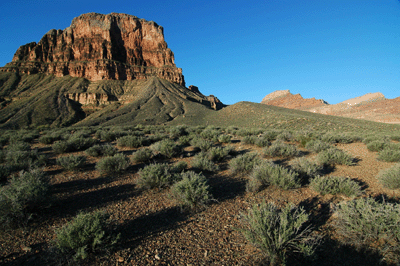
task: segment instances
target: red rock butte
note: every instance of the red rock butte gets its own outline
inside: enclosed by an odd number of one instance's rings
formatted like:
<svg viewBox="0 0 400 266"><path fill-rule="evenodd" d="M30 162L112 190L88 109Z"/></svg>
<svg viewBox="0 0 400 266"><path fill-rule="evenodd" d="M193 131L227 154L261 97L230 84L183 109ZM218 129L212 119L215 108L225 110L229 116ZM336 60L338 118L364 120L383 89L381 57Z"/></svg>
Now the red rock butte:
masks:
<svg viewBox="0 0 400 266"><path fill-rule="evenodd" d="M42 73L53 74L59 77L69 75L73 77L82 77L92 81L103 80L124 80L145 79L151 76L156 76L184 86L185 82L182 73L182 69L176 67L173 53L168 47L164 39L163 28L152 21L147 21L128 14L113 13L106 15L95 13L88 13L73 19L71 26L63 30L49 30L38 43L34 42L21 46L16 52L11 62L1 69L1 71L31 74Z"/></svg>

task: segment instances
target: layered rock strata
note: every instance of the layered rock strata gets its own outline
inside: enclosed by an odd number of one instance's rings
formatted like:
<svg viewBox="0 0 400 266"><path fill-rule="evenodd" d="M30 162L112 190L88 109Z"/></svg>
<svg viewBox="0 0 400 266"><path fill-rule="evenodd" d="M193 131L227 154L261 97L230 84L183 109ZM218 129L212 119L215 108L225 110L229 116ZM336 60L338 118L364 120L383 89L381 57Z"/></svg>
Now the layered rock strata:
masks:
<svg viewBox="0 0 400 266"><path fill-rule="evenodd" d="M53 74L59 77L69 75L73 77L82 77L92 81L103 80L124 80L145 79L151 76L156 76L184 86L185 82L181 69L176 67L173 53L168 47L164 39L163 28L152 21L147 21L131 15L113 13L106 15L95 13L88 13L73 19L71 26L63 30L49 30L38 43L33 42L22 46L17 50L11 62L1 69L1 71L31 74L40 73Z"/></svg>

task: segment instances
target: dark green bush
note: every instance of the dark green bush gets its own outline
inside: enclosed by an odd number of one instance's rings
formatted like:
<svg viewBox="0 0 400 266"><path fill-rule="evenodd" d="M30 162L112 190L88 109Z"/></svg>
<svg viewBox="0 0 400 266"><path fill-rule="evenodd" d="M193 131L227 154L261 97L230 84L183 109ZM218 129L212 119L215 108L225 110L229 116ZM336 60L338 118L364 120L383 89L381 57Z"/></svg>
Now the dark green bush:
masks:
<svg viewBox="0 0 400 266"><path fill-rule="evenodd" d="M206 140L201 138L195 137L197 138L193 138L190 142L190 144L196 148L197 148L204 152L207 151L213 147L213 142L209 140Z"/></svg>
<svg viewBox="0 0 400 266"><path fill-rule="evenodd" d="M156 156L157 155L159 154L167 158L171 158L180 155L183 149L172 140L168 139L164 139L151 145L150 148Z"/></svg>
<svg viewBox="0 0 400 266"><path fill-rule="evenodd" d="M93 146L97 142L95 139L88 137L81 137L73 136L67 140L61 141L57 141L53 143L52 148L54 152L60 154L68 152L72 152L85 150Z"/></svg>
<svg viewBox="0 0 400 266"><path fill-rule="evenodd" d="M263 152L266 155L272 157L278 157L276 156L288 158L298 156L302 153L297 149L297 147L296 146L284 143L284 142L277 140L276 141L272 143L272 145L267 148L264 149Z"/></svg>
<svg viewBox="0 0 400 266"><path fill-rule="evenodd" d="M378 202L371 198L360 198L347 202L342 202L336 207L335 214L335 221L333 224L342 241L346 244L351 245L359 249L369 249L379 253L385 261L389 262L389 265L397 263L400 258L400 205L383 202Z"/></svg>
<svg viewBox="0 0 400 266"><path fill-rule="evenodd" d="M43 144L53 144L55 141L63 139L62 138L62 133L58 132L54 132L54 133L47 134L40 137L38 141Z"/></svg>
<svg viewBox="0 0 400 266"><path fill-rule="evenodd" d="M329 148L329 149L321 151L316 157L317 161L321 164L330 165L338 164L343 165L348 165L350 166L355 164L354 162L354 158L345 152L336 148Z"/></svg>
<svg viewBox="0 0 400 266"><path fill-rule="evenodd" d="M285 141L289 141L293 139L293 135L289 132L288 131L284 131L282 132L278 135L276 137L277 140Z"/></svg>
<svg viewBox="0 0 400 266"><path fill-rule="evenodd" d="M255 166L251 174L250 175L249 180L246 186L247 191L253 192L258 191L262 188L270 185L274 185L279 187L283 189L290 189L297 188L301 187L300 181L297 173L291 170L287 169L280 165L275 164L269 161L263 161L263 162Z"/></svg>
<svg viewBox="0 0 400 266"><path fill-rule="evenodd" d="M243 137L241 141L242 142L244 143L242 144L254 145L257 139L257 137L253 135L247 135Z"/></svg>
<svg viewBox="0 0 400 266"><path fill-rule="evenodd" d="M298 173L304 178L311 178L316 176L321 172L323 168L322 165L316 163L305 158L297 158L293 160L290 163L291 168Z"/></svg>
<svg viewBox="0 0 400 266"><path fill-rule="evenodd" d="M319 153L320 152L328 149L334 147L329 144L329 143L321 141L322 140L312 140L308 142L307 142L305 146L306 149L310 151L315 153Z"/></svg>
<svg viewBox="0 0 400 266"><path fill-rule="evenodd" d="M144 141L143 137L133 136L127 135L129 136L124 136L120 138L117 139L117 144L120 148L121 147L138 148L142 146L143 146L143 141Z"/></svg>
<svg viewBox="0 0 400 266"><path fill-rule="evenodd" d="M242 175L250 173L256 165L260 164L262 160L261 159L258 153L252 152L251 153L247 153L242 155L237 156L237 157L232 159L229 163L229 167L230 171L234 174L240 174Z"/></svg>
<svg viewBox="0 0 400 266"><path fill-rule="evenodd" d="M394 149L386 148L380 151L377 159L382 161L391 162L400 162L400 149Z"/></svg>
<svg viewBox="0 0 400 266"><path fill-rule="evenodd" d="M268 256L270 265L284 265L288 256L296 253L308 257L313 255L319 243L319 238L312 234L311 228L305 225L308 223L308 217L303 208L296 207L291 204L287 204L287 206L281 210L271 203L263 203L259 206L255 205L243 216L243 223L245 227L241 230L247 240Z"/></svg>
<svg viewBox="0 0 400 266"><path fill-rule="evenodd" d="M93 157L106 156L111 156L115 155L118 151L118 149L113 146L109 144L101 145L102 144L98 144L96 145L95 145L86 150L85 151L86 154Z"/></svg>
<svg viewBox="0 0 400 266"><path fill-rule="evenodd" d="M383 170L379 173L378 178L381 184L385 187L391 189L399 189L400 187L400 164L397 164L389 169Z"/></svg>
<svg viewBox="0 0 400 266"><path fill-rule="evenodd" d="M180 126L171 127L169 130L169 135L171 139L175 139L179 137L183 136L187 134L186 130L186 126L178 125Z"/></svg>
<svg viewBox="0 0 400 266"><path fill-rule="evenodd" d="M192 208L190 209L195 209L206 204L210 201L211 197L209 189L206 178L202 174L198 174L194 172L191 171L181 174L181 180L177 182L171 187L170 192L173 198L177 200L182 206Z"/></svg>
<svg viewBox="0 0 400 266"><path fill-rule="evenodd" d="M30 212L39 206L47 199L49 190L49 179L42 170L35 169L28 172L21 171L18 175L11 178L8 184L0 188L0 224L3 226L7 226L22 222L27 222L29 218L29 212Z"/></svg>
<svg viewBox="0 0 400 266"><path fill-rule="evenodd" d="M229 135L221 134L220 136L219 134L218 141L221 143L229 143L231 142L231 138L233 138Z"/></svg>
<svg viewBox="0 0 400 266"><path fill-rule="evenodd" d="M200 152L192 159L191 164L192 167L199 170L208 171L212 172L213 171L218 171L219 169L218 165L217 165L210 159L208 154L203 152Z"/></svg>
<svg viewBox="0 0 400 266"><path fill-rule="evenodd" d="M356 182L348 178L336 176L318 176L312 179L310 183L310 187L317 192L323 195L327 194L331 194L335 195L338 194L342 194L348 197L355 197L361 195L361 190L360 185Z"/></svg>
<svg viewBox="0 0 400 266"><path fill-rule="evenodd" d="M72 257L76 260L86 259L90 253L94 254L94 253L108 250L117 243L119 236L113 236L109 220L109 216L106 214L100 211L92 213L80 213L69 223L56 231L55 247L59 250L61 254L68 258Z"/></svg>
<svg viewBox="0 0 400 266"><path fill-rule="evenodd" d="M180 176L175 174L171 171L171 167L167 164L163 163L164 164L157 163L148 165L141 169L138 173L139 176L137 180L137 185L141 188L151 189L154 188L163 188L171 185L176 182L180 180Z"/></svg>
<svg viewBox="0 0 400 266"><path fill-rule="evenodd" d="M119 153L112 156L108 156L104 157L98 161L95 167L100 173L110 174L115 173L121 173L123 172L129 167L130 163L128 158L121 153Z"/></svg>
<svg viewBox="0 0 400 266"><path fill-rule="evenodd" d="M85 165L86 159L86 157L84 156L76 155L72 155L70 156L66 156L57 158L56 162L60 165L65 169L71 171L76 170L81 167Z"/></svg>
<svg viewBox="0 0 400 266"><path fill-rule="evenodd" d="M152 150L148 148L142 148L133 153L131 159L134 162L139 163L143 162L147 162L152 158L153 154Z"/></svg>
<svg viewBox="0 0 400 266"><path fill-rule="evenodd" d="M209 150L208 149L207 156L211 161L218 162L225 160L226 158L234 152L234 147L230 146L227 146L223 147L214 147Z"/></svg>
<svg viewBox="0 0 400 266"><path fill-rule="evenodd" d="M374 140L376 141L372 141L367 144L367 146L368 150L376 152L380 151L384 149L388 142L384 140Z"/></svg>

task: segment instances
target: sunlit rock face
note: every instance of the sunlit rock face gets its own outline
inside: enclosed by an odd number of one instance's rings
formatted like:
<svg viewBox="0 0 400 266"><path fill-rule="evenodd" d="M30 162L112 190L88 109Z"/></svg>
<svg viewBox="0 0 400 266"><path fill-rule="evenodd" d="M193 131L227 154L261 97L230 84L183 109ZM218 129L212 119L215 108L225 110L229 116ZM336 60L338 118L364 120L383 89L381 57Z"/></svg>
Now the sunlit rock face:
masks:
<svg viewBox="0 0 400 266"><path fill-rule="evenodd" d="M21 46L16 52L11 62L0 70L10 72L17 72L29 74L42 73L53 74L59 77L67 75L86 78L92 81L103 80L124 80L145 79L151 76L156 76L184 86L185 82L181 69L176 67L173 53L168 47L164 39L163 28L152 21L147 21L131 15L115 13L106 15L95 13L88 13L73 19L71 26L63 30L51 30L43 36L39 43L34 42Z"/></svg>

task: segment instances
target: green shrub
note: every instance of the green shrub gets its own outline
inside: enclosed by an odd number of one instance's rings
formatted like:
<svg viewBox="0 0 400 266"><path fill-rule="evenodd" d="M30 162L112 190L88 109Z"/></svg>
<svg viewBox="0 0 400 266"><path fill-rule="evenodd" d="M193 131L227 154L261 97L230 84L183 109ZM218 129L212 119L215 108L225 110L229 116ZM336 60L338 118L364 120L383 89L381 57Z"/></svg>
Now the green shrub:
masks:
<svg viewBox="0 0 400 266"><path fill-rule="evenodd" d="M195 137L197 138L193 138L190 142L190 144L196 148L197 148L204 152L209 150L213 146L213 142L209 140L206 140L201 138Z"/></svg>
<svg viewBox="0 0 400 266"><path fill-rule="evenodd" d="M43 166L47 163L47 157L44 155L39 155L37 150L35 149L36 150L24 151L7 151L6 157L5 160L8 166L10 166L13 171L20 170L26 170L30 168L33 168Z"/></svg>
<svg viewBox="0 0 400 266"><path fill-rule="evenodd" d="M169 135L171 139L175 139L181 136L183 136L187 134L186 130L186 126L178 125L180 126L171 127L169 130Z"/></svg>
<svg viewBox="0 0 400 266"><path fill-rule="evenodd" d="M277 137L280 133L280 131L272 130L268 130L263 133L261 137L266 140L271 141L276 140Z"/></svg>
<svg viewBox="0 0 400 266"><path fill-rule="evenodd" d="M222 132L216 129L211 127L207 127L207 128L203 130L200 134L201 137L205 139L210 140L214 142L216 142L218 141L218 137L221 133Z"/></svg>
<svg viewBox="0 0 400 266"><path fill-rule="evenodd" d="M347 143L358 142L362 140L362 138L354 134L350 133L343 133L339 134L336 132L329 132L322 136L321 140L325 142L332 143L330 144L337 143Z"/></svg>
<svg viewBox="0 0 400 266"><path fill-rule="evenodd" d="M151 145L150 148L156 156L157 155L159 154L167 158L171 158L177 156L182 152L182 148L178 145L172 140L168 139L164 139Z"/></svg>
<svg viewBox="0 0 400 266"><path fill-rule="evenodd" d="M94 139L89 137L80 137L72 136L70 139L62 141L57 141L53 143L52 148L55 153L60 154L68 152L82 151L91 147L98 142Z"/></svg>
<svg viewBox="0 0 400 266"><path fill-rule="evenodd" d="M86 259L89 254L107 250L118 242L119 237L112 236L112 233L108 215L98 211L93 213L80 213L69 223L56 231L56 235L55 246L65 257L72 257L76 260Z"/></svg>
<svg viewBox="0 0 400 266"><path fill-rule="evenodd" d="M291 204L280 210L274 205L270 203L262 203L259 207L255 204L247 213L243 215L243 223L245 227L241 230L247 240L258 248L267 255L270 261L270 265L285 265L287 256L296 253L301 254L308 257L313 255L319 242L318 238L312 235L312 231L310 227L306 226L308 222L308 217L303 208L296 207Z"/></svg>
<svg viewBox="0 0 400 266"><path fill-rule="evenodd" d="M231 142L231 138L233 138L229 135L221 134L220 136L219 134L218 141L221 143L229 143Z"/></svg>
<svg viewBox="0 0 400 266"><path fill-rule="evenodd" d="M300 151L298 150L296 146L284 143L284 142L278 140L274 142L273 142L271 146L263 150L263 153L268 156L273 157L278 157L276 156L288 158L298 156L300 155Z"/></svg>
<svg viewBox="0 0 400 266"><path fill-rule="evenodd" d="M186 135L184 136L180 136L178 140L178 144L182 146L188 146L190 144L191 138L190 136Z"/></svg>
<svg viewBox="0 0 400 266"><path fill-rule="evenodd" d="M96 145L95 145L86 150L85 151L86 154L93 157L107 156L111 156L115 155L118 151L118 149L113 146L109 144L101 145L102 144L98 144Z"/></svg>
<svg viewBox="0 0 400 266"><path fill-rule="evenodd" d="M315 153L319 153L320 152L328 149L334 147L332 146L326 142L324 142L320 140L313 140L306 143L305 148L310 151Z"/></svg>
<svg viewBox="0 0 400 266"><path fill-rule="evenodd" d="M399 150L389 149L391 148L386 148L380 151L377 159L382 161L391 162L399 162L400 160L400 148Z"/></svg>
<svg viewBox="0 0 400 266"><path fill-rule="evenodd" d="M38 141L43 144L53 144L55 141L63 139L62 138L62 134L59 132L55 132L53 133L47 134L40 137Z"/></svg>
<svg viewBox="0 0 400 266"><path fill-rule="evenodd" d="M400 187L400 164L397 164L389 169L383 170L379 173L378 178L381 184L385 187L391 189L399 189Z"/></svg>
<svg viewBox="0 0 400 266"><path fill-rule="evenodd" d="M172 172L170 166L167 164L156 163L148 165L141 169L138 173L139 176L137 180L137 185L141 188L151 189L154 188L163 188L171 185L180 179L180 177Z"/></svg>
<svg viewBox="0 0 400 266"><path fill-rule="evenodd" d="M28 143L24 142L15 142L11 144L7 147L7 151L13 152L14 151L29 151L30 149L30 145Z"/></svg>
<svg viewBox="0 0 400 266"><path fill-rule="evenodd" d="M323 168L322 165L316 163L305 158L297 158L293 160L290 163L291 168L298 173L304 178L311 178L316 176L321 172Z"/></svg>
<svg viewBox="0 0 400 266"><path fill-rule="evenodd" d="M219 169L218 165L215 164L209 157L206 153L202 152L200 152L192 159L191 164L192 167L197 169L200 170L213 172L211 171L218 171Z"/></svg>
<svg viewBox="0 0 400 266"><path fill-rule="evenodd" d="M75 170L81 167L85 164L86 160L86 157L84 156L76 155L72 155L70 156L66 156L57 158L56 162L60 165L65 169L71 171Z"/></svg>
<svg viewBox="0 0 400 266"><path fill-rule="evenodd" d="M249 144L254 145L257 139L257 137L252 135L246 135L248 136L244 136L241 141L244 144L251 145Z"/></svg>
<svg viewBox="0 0 400 266"><path fill-rule="evenodd" d="M121 153L119 153L112 156L108 156L104 157L98 161L95 167L100 173L110 174L115 173L121 173L125 171L129 166L130 163L128 158Z"/></svg>
<svg viewBox="0 0 400 266"><path fill-rule="evenodd" d="M370 198L360 198L352 201L339 203L335 211L336 217L333 225L344 243L350 245L354 246L358 249L369 249L379 253L389 264L398 262L400 258L400 205L376 201Z"/></svg>
<svg viewBox="0 0 400 266"><path fill-rule="evenodd" d="M310 187L317 192L323 195L327 194L331 194L335 195L338 194L342 194L348 197L355 197L361 195L361 190L360 185L356 182L348 178L335 176L318 176L312 179L310 183Z"/></svg>
<svg viewBox="0 0 400 266"><path fill-rule="evenodd" d="M117 144L119 147L123 147L136 148L143 146L143 138L141 137L133 136L127 135L129 136L124 136L120 138L117 139Z"/></svg>
<svg viewBox="0 0 400 266"><path fill-rule="evenodd" d="M321 164L330 165L338 164L343 165L348 165L350 166L355 164L354 162L354 158L348 154L343 151L336 148L329 148L329 149L321 151L316 157L317 161Z"/></svg>
<svg viewBox="0 0 400 266"><path fill-rule="evenodd" d="M87 149L97 143L97 140L94 139L90 137L86 137L77 135L78 136L73 135L67 142L69 149L68 147L68 152L82 151Z"/></svg>
<svg viewBox="0 0 400 266"><path fill-rule="evenodd" d="M259 147L267 147L271 145L270 141L264 138L257 138L254 144Z"/></svg>
<svg viewBox="0 0 400 266"><path fill-rule="evenodd" d="M122 137L126 135L126 132L118 131L113 131L99 130L95 133L95 137L98 139L103 140L107 142L111 142L117 140L117 139Z"/></svg>
<svg viewBox="0 0 400 266"><path fill-rule="evenodd" d="M275 164L269 161L263 161L263 162L255 166L251 174L250 173L249 181L246 186L247 191L253 192L258 191L262 188L270 185L274 185L279 187L283 189L290 189L297 188L301 187L300 181L298 177L298 174L291 170L287 169L280 165Z"/></svg>
<svg viewBox="0 0 400 266"><path fill-rule="evenodd" d="M21 171L18 176L12 177L7 185L0 187L0 225L5 226L20 222L27 222L29 212L36 208L47 199L49 188L49 181L44 172L38 169L35 169L28 172Z"/></svg>
<svg viewBox="0 0 400 266"><path fill-rule="evenodd" d="M176 173L182 173L186 168L187 170L188 164L184 161L180 161L172 165L171 170L171 172Z"/></svg>
<svg viewBox="0 0 400 266"><path fill-rule="evenodd" d="M148 148L142 148L133 153L131 159L134 162L138 163L143 162L147 162L152 158L153 154L152 150Z"/></svg>
<svg viewBox="0 0 400 266"><path fill-rule="evenodd" d="M288 131L284 131L282 132L278 135L276 137L277 140L286 141L291 141L289 140L293 139L293 135L289 132Z"/></svg>
<svg viewBox="0 0 400 266"><path fill-rule="evenodd" d="M376 152L383 150L387 144L387 141L381 140L374 140L376 141L372 141L367 144L367 146L368 150Z"/></svg>
<svg viewBox="0 0 400 266"><path fill-rule="evenodd" d="M234 174L240 174L242 175L250 173L256 165L260 164L262 160L261 159L258 153L252 152L251 153L247 153L242 155L237 156L237 157L232 159L229 163L229 168L233 175Z"/></svg>
<svg viewBox="0 0 400 266"><path fill-rule="evenodd" d="M218 162L225 160L229 155L233 153L234 149L235 148L231 146L228 146L224 147L214 147L209 150L208 149L207 156L211 161Z"/></svg>
<svg viewBox="0 0 400 266"><path fill-rule="evenodd" d="M211 197L207 183L206 178L202 174L198 174L192 171L190 171L185 173L181 174L181 180L176 183L171 187L170 192L173 198L177 200L182 206L188 207L192 209L195 209L200 206L203 206L209 202Z"/></svg>
<svg viewBox="0 0 400 266"><path fill-rule="evenodd" d="M64 153L69 152L69 147L67 141L57 141L53 143L52 148L55 153L60 154Z"/></svg>

